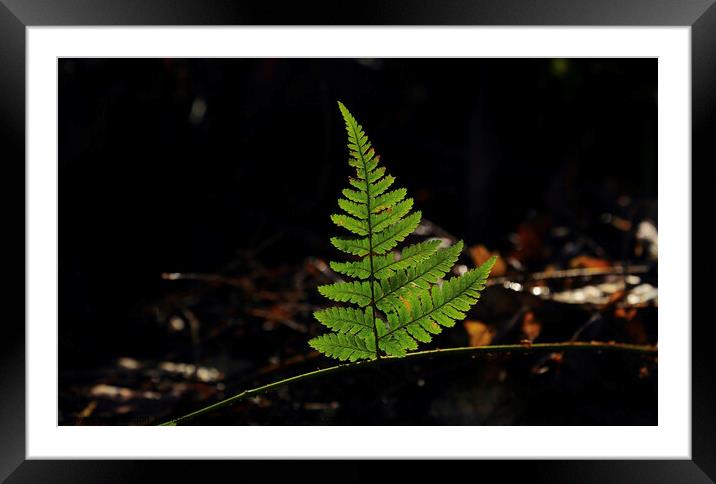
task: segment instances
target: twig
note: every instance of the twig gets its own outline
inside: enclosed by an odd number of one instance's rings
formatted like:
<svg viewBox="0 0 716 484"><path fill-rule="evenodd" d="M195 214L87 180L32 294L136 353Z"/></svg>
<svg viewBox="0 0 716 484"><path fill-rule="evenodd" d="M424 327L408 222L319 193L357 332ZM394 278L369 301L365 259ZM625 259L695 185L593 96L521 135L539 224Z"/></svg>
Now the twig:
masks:
<svg viewBox="0 0 716 484"><path fill-rule="evenodd" d="M218 274L192 273L162 273L161 278L165 280L169 280L173 281L178 280L194 280L212 283L225 284L241 288L246 290L247 282L245 279L226 276Z"/></svg>
<svg viewBox="0 0 716 484"><path fill-rule="evenodd" d="M634 265L630 266L617 266L605 268L579 268L546 272L539 272L530 274L516 278L523 281L535 281L555 279L561 279L598 276L607 275L640 274L649 272L649 267L645 265ZM513 280L508 277L496 277L491 279L487 282L487 286L500 285Z"/></svg>
<svg viewBox="0 0 716 484"><path fill-rule="evenodd" d="M383 364L389 362L410 360L434 356L457 355L475 355L499 353L520 352L582 350L594 350L623 351L646 355L657 355L657 346L596 342L567 342L559 343L522 344L448 348L409 353L403 357L385 357L334 366L298 375L245 391L196 411L162 424L164 426L173 426L183 423L210 412L223 408L243 399L269 391L288 384L357 368L372 367L378 363Z"/></svg>

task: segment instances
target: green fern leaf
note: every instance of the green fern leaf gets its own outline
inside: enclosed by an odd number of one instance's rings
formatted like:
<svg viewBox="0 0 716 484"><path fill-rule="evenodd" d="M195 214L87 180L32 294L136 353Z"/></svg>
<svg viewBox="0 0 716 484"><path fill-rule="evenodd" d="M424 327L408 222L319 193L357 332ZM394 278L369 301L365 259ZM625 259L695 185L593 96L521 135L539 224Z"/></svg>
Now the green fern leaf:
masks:
<svg viewBox="0 0 716 484"><path fill-rule="evenodd" d="M385 279L392 275L397 271L403 269L408 269L430 258L437 250L442 241L439 240L431 240L406 247L401 253L397 261L391 254L382 256L383 259L377 258L380 262L375 267L375 276L379 279Z"/></svg>
<svg viewBox="0 0 716 484"><path fill-rule="evenodd" d="M338 102L348 136L349 164L356 172L347 180L352 187L341 190L344 198L338 198L338 206L344 213L330 215L334 223L352 233L354 237L331 237L331 243L340 251L358 257L357 261L329 262L333 270L357 280L320 286L318 290L327 299L359 307L332 307L314 312L315 318L333 332L311 339L309 345L328 356L347 361L376 358L383 354L400 357L417 348L419 343L427 343L445 327L453 326L477 300L491 269L494 259L473 270L439 285L435 284L450 271L462 250L462 242L440 250L441 240L430 240L405 247L401 252L390 252L416 229L421 219L421 211L411 212L414 202L403 187L391 189L396 179L387 173L363 128L343 104Z"/></svg>
<svg viewBox="0 0 716 484"><path fill-rule="evenodd" d="M408 342L407 337L422 342L429 342L432 334L438 334L443 327L453 327L456 320L465 319L465 313L479 298L479 292L484 289L487 278L497 258L493 257L478 268L467 272L461 276L454 277L447 281L441 286L433 285L431 290L417 287L405 293L401 298L402 304L393 311L387 313L388 323L388 331L382 339L395 339L397 344L403 344L405 349L412 349L413 343Z"/></svg>
<svg viewBox="0 0 716 484"><path fill-rule="evenodd" d="M372 209L373 213L377 213L383 210L385 210L394 206L399 202L403 200L407 193L407 189L401 188L383 194L375 197L375 201L372 205Z"/></svg>
<svg viewBox="0 0 716 484"><path fill-rule="evenodd" d="M397 271L394 275L380 282L382 296L376 298L376 306L383 311L389 310L401 304L400 296L404 296L406 292L415 287L428 288L448 273L458 259L463 247L463 241L459 241L450 247L438 250L427 259L405 270Z"/></svg>
<svg viewBox="0 0 716 484"><path fill-rule="evenodd" d="M432 240L416 244L405 248L397 259L395 254L391 253L373 257L373 268L374 274L377 279L385 279L399 270L411 267L417 263L427 259L435 253L441 241L437 240ZM369 257L365 257L360 260L351 262L330 262L330 267L337 272L360 279L369 279L371 272L371 261Z"/></svg>
<svg viewBox="0 0 716 484"><path fill-rule="evenodd" d="M346 334L329 333L309 340L309 345L320 352L334 358L345 361L356 361L362 359L372 359L375 355L375 347L371 339L364 339L358 336Z"/></svg>
<svg viewBox="0 0 716 484"><path fill-rule="evenodd" d="M380 233L375 236L373 240L373 252L376 254L382 254L394 248L398 243L402 241L416 229L420 222L422 213L420 211L416 211L394 224L388 227Z"/></svg>
<svg viewBox="0 0 716 484"><path fill-rule="evenodd" d="M413 205L413 200L409 198L400 202L394 206L386 209L377 214L371 214L372 231L376 234L380 233L388 227L400 221L405 215L409 213Z"/></svg>
<svg viewBox="0 0 716 484"><path fill-rule="evenodd" d="M415 230L420 222L421 216L421 211L416 211L379 233L374 235L372 239L372 254L384 254L395 247L411 233ZM333 237L330 242L340 250L347 253L360 256L364 256L371 252L368 238L355 238Z"/></svg>
<svg viewBox="0 0 716 484"><path fill-rule="evenodd" d="M317 287L320 293L327 298L339 302L351 302L357 304L362 307L371 303L372 294L371 293L371 288L368 282L363 282L355 281L353 282L341 282L328 285L324 285Z"/></svg>
<svg viewBox="0 0 716 484"><path fill-rule="evenodd" d="M348 230L358 235L367 235L370 231L364 222L351 217L346 215L339 214L335 214L331 215L331 219L335 224Z"/></svg>
<svg viewBox="0 0 716 484"><path fill-rule="evenodd" d="M352 277L360 279L369 279L371 271L369 258L366 257L358 261L350 262L339 262L331 261L329 265L336 272Z"/></svg>
<svg viewBox="0 0 716 484"><path fill-rule="evenodd" d="M367 196L365 192L346 188L342 192L345 197L350 200L356 203L367 204Z"/></svg>
<svg viewBox="0 0 716 484"><path fill-rule="evenodd" d="M371 307L366 308L365 311L347 307L333 307L314 312L314 317L323 324L337 333L351 334L360 336L365 339L372 336L373 328L373 311Z"/></svg>
<svg viewBox="0 0 716 484"><path fill-rule="evenodd" d="M381 181L375 183L370 186L370 191L373 196L377 196L382 194L389 188L391 187L395 180L395 178L387 174Z"/></svg>
<svg viewBox="0 0 716 484"><path fill-rule="evenodd" d="M350 215L351 215L361 220L365 220L368 218L367 207L363 204L353 202L349 200L343 199L339 199L338 203L341 208Z"/></svg>

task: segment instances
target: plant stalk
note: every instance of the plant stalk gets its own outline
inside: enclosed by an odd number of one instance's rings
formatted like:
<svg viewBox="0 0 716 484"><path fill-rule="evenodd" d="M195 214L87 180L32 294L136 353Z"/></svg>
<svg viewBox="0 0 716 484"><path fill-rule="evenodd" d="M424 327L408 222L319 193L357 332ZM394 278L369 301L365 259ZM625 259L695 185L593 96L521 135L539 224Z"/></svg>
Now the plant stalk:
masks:
<svg viewBox="0 0 716 484"><path fill-rule="evenodd" d="M516 352L525 354L540 351L618 351L627 352L644 355L658 355L658 350L656 346L619 343L589 342L565 342L561 343L545 343L501 345L470 347L462 347L439 349L409 353L403 357L385 357L338 365L301 374L245 391L223 400L162 424L162 426L173 426L187 422L197 417L228 406L243 399L263 393L293 383L348 370L375 366L379 361L383 363L449 355L463 355L472 356Z"/></svg>
<svg viewBox="0 0 716 484"><path fill-rule="evenodd" d="M379 344L379 339L376 322L376 306L374 284L375 286L375 278L373 244L372 214L371 197L371 184L366 162L360 146L357 142L356 144L358 148L357 152L363 165L363 175L365 176L366 190L366 200L369 248L368 256L370 265L370 274L369 281L371 292L372 323L375 348L375 356L378 361L381 358ZM353 126L354 135L358 141L360 138L360 134L357 129Z"/></svg>

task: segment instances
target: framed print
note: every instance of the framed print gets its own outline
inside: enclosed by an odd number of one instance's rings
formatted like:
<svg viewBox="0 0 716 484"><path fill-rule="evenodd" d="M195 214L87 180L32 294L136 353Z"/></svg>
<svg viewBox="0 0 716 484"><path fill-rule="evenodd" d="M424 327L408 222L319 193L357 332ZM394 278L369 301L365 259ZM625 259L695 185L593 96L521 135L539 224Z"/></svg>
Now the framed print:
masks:
<svg viewBox="0 0 716 484"><path fill-rule="evenodd" d="M477 459L499 472L504 459L515 459L514 475L540 482L711 482L716 477L710 319L693 317L691 290L708 288L692 282L692 169L714 158L716 8L711 2L543 2L365 3L356 14L333 5L275 8L256 2L107 2L87 4L4 0L0 6L4 151L8 180L23 180L25 285L13 284L8 301L24 301L24 318L8 319L3 339L2 476L10 482L140 481L151 469L191 481L264 459ZM704 273L709 265L697 257L695 266Z"/></svg>

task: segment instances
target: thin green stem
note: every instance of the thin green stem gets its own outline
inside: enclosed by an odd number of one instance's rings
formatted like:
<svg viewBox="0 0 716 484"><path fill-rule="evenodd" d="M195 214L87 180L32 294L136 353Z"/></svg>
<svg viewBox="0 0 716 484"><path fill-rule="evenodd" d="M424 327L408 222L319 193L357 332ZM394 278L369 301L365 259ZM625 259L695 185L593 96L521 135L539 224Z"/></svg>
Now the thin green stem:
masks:
<svg viewBox="0 0 716 484"><path fill-rule="evenodd" d="M412 360L421 358L452 355L463 355L472 356L514 352L523 353L529 353L539 351L573 351L577 350L596 351L619 351L645 355L656 355L658 351L656 346L618 343L590 342L566 342L558 343L518 344L471 347L461 347L431 350L409 353L403 357L384 357L380 360L381 364L386 362ZM378 358L351 363L338 365L301 374L242 392L226 399L160 425L169 426L181 424L200 416L228 406L238 401L293 383L353 369L371 367L379 362Z"/></svg>
<svg viewBox="0 0 716 484"><path fill-rule="evenodd" d="M366 205L367 213L368 235L369 250L368 255L370 266L370 272L369 281L371 292L371 299L370 303L372 310L372 323L375 348L375 353L376 359L380 359L379 339L376 322L376 306L374 285L375 283L375 273L374 266L372 218L371 193L371 187L370 176L365 158L362 151L363 148L360 143L361 135L356 125L352 123L352 128L356 142L357 152L363 167L363 174L366 187Z"/></svg>

